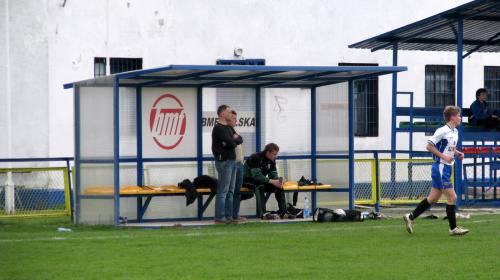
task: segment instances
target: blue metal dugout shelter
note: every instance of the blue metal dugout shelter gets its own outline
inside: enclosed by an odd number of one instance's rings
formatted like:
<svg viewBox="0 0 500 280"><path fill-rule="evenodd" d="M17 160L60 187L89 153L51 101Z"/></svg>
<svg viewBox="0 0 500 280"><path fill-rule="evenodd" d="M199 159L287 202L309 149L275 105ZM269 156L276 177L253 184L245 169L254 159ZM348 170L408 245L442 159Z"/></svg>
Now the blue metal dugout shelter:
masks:
<svg viewBox="0 0 500 280"><path fill-rule="evenodd" d="M203 132L204 96L207 89L229 89L225 93L231 95L230 89L254 89L252 100L255 110L255 143L245 143L251 146L250 151L260 151L263 144L274 141L275 137L265 137L263 128L269 115L263 107L265 92L270 91L294 90L293 97L306 98L305 106L310 115L308 122L310 143L299 143L307 149L300 151L280 151L280 159L310 159L310 176L322 181L326 176L317 171L317 162L326 159L346 159L348 163L348 182L344 187L340 186L337 191L349 192L349 208L354 208L354 86L354 80L406 71L407 67L321 67L265 66L216 66L172 65L170 66L111 75L64 85L65 89L73 88L74 96L75 136L75 219L77 223L98 223L119 224L121 196L119 188L130 184L140 186L145 185L143 173L146 164L161 162L181 163L190 162L197 166L194 176L204 175L203 163L214 160L203 144L212 140ZM181 112L188 120L176 134L164 141L158 136L150 138L154 114L160 110ZM329 130L335 136L336 130L329 129L335 121L348 133L340 136L347 144L345 149L321 131ZM101 196L86 195L85 189L89 187L102 187L113 186L113 192ZM329 98L334 95L345 95L344 102L332 102ZM296 132L288 130L286 135L293 143ZM343 119L337 120L331 112L342 111ZM124 167L133 170L131 178L124 175ZM218 100L208 108L213 111L220 105ZM333 91L328 88L337 85L343 85ZM162 110L158 104L167 100ZM154 148L148 148L149 141ZM316 201L313 196L313 208Z"/></svg>
<svg viewBox="0 0 500 280"><path fill-rule="evenodd" d="M393 50L393 67L398 65L398 50L419 51L448 51L457 53L456 90L456 105L463 110L463 59L475 52L489 52L496 53L500 52L500 0L476 0L402 27L348 46L352 48L369 49L373 52L381 50ZM443 108L413 108L412 104L408 107L397 107L397 94L411 94L411 103L413 99L413 93L399 92L397 86L398 78L397 73L393 73L392 88L392 130L391 149L396 150L396 133L402 131L397 128L396 116L425 117L433 117L440 116ZM499 141L498 133L490 131L479 131L475 129L463 129L463 126L458 126L459 142L457 146L461 150L463 141ZM457 191L457 196L461 198L462 172L462 163L458 161L455 165L455 184ZM433 131L434 129L422 130L411 128L409 133ZM412 148L410 135L410 150Z"/></svg>

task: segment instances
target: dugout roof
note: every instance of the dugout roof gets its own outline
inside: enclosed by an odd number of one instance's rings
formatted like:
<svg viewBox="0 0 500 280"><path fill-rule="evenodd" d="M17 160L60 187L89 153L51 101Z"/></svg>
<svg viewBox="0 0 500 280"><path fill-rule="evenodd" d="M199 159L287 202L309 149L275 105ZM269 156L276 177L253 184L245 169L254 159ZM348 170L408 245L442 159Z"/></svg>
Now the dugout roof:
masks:
<svg viewBox="0 0 500 280"><path fill-rule="evenodd" d="M392 50L396 43L399 50L442 51L457 51L459 28L459 21L463 26L463 50L468 53L477 52L500 52L500 0L478 0L454 8L413 23L354 44L349 45L350 48L371 49L371 51L384 50Z"/></svg>
<svg viewBox="0 0 500 280"><path fill-rule="evenodd" d="M119 86L124 87L186 87L201 88L205 87L248 88L308 88L317 87L399 72L406 71L408 67L349 67L305 66L227 66L215 65L211 66L205 65L170 65L170 66L127 72L89 80L77 82L74 84L100 86L108 84L110 80L116 78L119 82ZM72 88L73 84L65 84L64 89Z"/></svg>

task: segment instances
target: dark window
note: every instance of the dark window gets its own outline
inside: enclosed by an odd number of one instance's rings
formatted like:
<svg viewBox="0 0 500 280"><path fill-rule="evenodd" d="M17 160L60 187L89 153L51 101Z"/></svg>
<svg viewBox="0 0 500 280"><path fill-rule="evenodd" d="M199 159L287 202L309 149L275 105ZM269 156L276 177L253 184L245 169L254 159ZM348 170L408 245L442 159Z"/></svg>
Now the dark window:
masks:
<svg viewBox="0 0 500 280"><path fill-rule="evenodd" d="M489 107L493 110L500 110L500 67L496 66L484 66L484 86L488 92L488 97L487 102Z"/></svg>
<svg viewBox="0 0 500 280"><path fill-rule="evenodd" d="M425 107L444 107L450 105L455 105L455 66L445 65L425 65Z"/></svg>
<svg viewBox="0 0 500 280"><path fill-rule="evenodd" d="M252 65L254 66L265 65L265 59L254 59L234 60L224 60L221 59L217 60L217 65Z"/></svg>
<svg viewBox="0 0 500 280"><path fill-rule="evenodd" d="M95 57L94 60L94 77L98 77L105 76L106 74L106 58L100 57Z"/></svg>
<svg viewBox="0 0 500 280"><path fill-rule="evenodd" d="M354 82L354 135L360 137L377 137L379 128L378 107L378 77L369 78L358 80ZM347 63L346 63L339 63L339 66L378 66L378 64Z"/></svg>
<svg viewBox="0 0 500 280"><path fill-rule="evenodd" d="M425 65L425 107L439 107L441 108L450 105L455 105L455 66L451 65ZM438 119L428 118L424 120L427 122L444 122L442 117ZM426 131L425 135L429 136L433 134Z"/></svg>
<svg viewBox="0 0 500 280"><path fill-rule="evenodd" d="M110 58L110 74L122 73L123 72L138 70L142 69L143 65L142 58ZM94 77L100 77L106 75L106 67L107 63L106 58L102 57L94 57Z"/></svg>
<svg viewBox="0 0 500 280"><path fill-rule="evenodd" d="M142 69L142 58L110 58L110 74L120 73L125 72L131 71L138 70Z"/></svg>

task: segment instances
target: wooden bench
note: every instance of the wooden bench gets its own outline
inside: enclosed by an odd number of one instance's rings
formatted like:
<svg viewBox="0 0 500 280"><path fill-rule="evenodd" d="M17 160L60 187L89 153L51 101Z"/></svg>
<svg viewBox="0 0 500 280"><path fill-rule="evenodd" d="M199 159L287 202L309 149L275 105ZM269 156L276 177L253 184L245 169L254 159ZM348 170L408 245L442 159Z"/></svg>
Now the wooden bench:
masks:
<svg viewBox="0 0 500 280"><path fill-rule="evenodd" d="M185 196L186 190L173 185L165 185L160 187L156 186L146 186L142 187L136 186L128 186L120 187L120 198L126 198L137 197L137 222L143 222L143 218L149 206L151 201L154 197L175 196ZM284 187L286 193L307 192L311 192L311 210L316 209L316 192L348 192L349 188L334 188L330 185L321 185L317 186L313 185L307 186L299 186L297 182L287 182ZM197 189L198 195L197 208L198 206L198 220L203 220L203 215L215 196L215 193L211 193L211 189L207 188ZM85 196L94 196L114 195L114 187L110 186L108 187L89 187L85 188ZM253 194L255 191L243 187L241 191L242 194ZM265 200L266 204L272 193L266 193ZM204 196L207 196L206 200L204 202Z"/></svg>

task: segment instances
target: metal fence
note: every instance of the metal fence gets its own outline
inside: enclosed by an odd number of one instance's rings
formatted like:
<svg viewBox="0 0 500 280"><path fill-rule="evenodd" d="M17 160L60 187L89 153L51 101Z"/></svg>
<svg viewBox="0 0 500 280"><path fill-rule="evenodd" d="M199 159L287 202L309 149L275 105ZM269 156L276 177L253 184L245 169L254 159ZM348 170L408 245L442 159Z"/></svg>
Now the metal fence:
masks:
<svg viewBox="0 0 500 280"><path fill-rule="evenodd" d="M52 168L14 168L0 169L0 182L12 181L12 186L6 185L0 187L0 218L55 216L67 216L71 215L70 191L70 182L68 169L65 167L56 167Z"/></svg>
<svg viewBox="0 0 500 280"><path fill-rule="evenodd" d="M72 215L71 158L60 158L58 159L12 159L16 164L16 168L0 168L0 183L7 182L9 172L14 188L9 190L5 185L0 184L0 218L42 216ZM431 186L431 167L434 160L418 158L402 159L379 158L380 153L389 155L392 151L371 151L374 158L355 159L354 194L355 204L374 205L377 212L380 204L414 204L428 196ZM463 195L460 200L468 206L479 202L499 202L498 191L500 191L500 163L495 161L476 163L463 163ZM298 180L302 176L338 187L346 187L348 183L343 177L348 171L346 167L347 159L332 159L319 161L317 166L330 170L327 176L341 180L332 184L328 178L310 178L310 159L304 160L295 159L293 160L278 160L278 171L290 181ZM175 163L152 163L146 164L142 173L144 185L176 185L184 179L194 179L197 173L197 164L192 162L179 162ZM137 174L135 164L131 163L130 169L126 163L120 167L120 184L124 186L135 185ZM166 210L164 205L179 206L176 216L182 217L186 213L181 211L183 201L175 198L166 198L157 202L158 217ZM331 196L322 196L321 205L348 205L348 196L341 193L332 193ZM131 215L136 206L136 201L132 199L124 200L120 204L121 212ZM59 161L58 167L40 167L26 168L18 167L34 161L46 166L49 161ZM212 162L204 162L203 173L216 177L217 173L214 168ZM193 210L189 215L195 217L197 212ZM6 159L0 159L1 163L10 162ZM253 211L251 202L248 211ZM446 202L443 197L440 202Z"/></svg>
<svg viewBox="0 0 500 280"><path fill-rule="evenodd" d="M488 162L465 164L463 165L464 183L464 189L463 194L466 206L469 206L475 203L482 202L489 202L498 201L500 188L500 162L496 161Z"/></svg>

